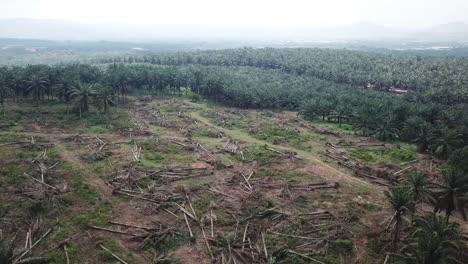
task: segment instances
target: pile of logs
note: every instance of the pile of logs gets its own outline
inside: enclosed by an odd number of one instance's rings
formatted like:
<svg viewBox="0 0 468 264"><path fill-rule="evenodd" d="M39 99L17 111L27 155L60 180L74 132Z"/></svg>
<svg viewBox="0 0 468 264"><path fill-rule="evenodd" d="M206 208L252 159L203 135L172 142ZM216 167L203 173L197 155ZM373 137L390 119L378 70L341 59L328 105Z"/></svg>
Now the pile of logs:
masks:
<svg viewBox="0 0 468 264"><path fill-rule="evenodd" d="M315 132L320 134L331 135L332 135L336 137L341 137L341 134L338 132L331 130L319 127L319 126L314 125L310 127Z"/></svg>
<svg viewBox="0 0 468 264"><path fill-rule="evenodd" d="M321 154L337 162L337 164L345 167L355 172L356 175L360 177L365 178L370 181L377 184L385 186L392 186L394 183L386 179L381 178L370 175L372 168L362 162L355 160L345 153L345 151L340 149L335 145L327 142L326 144L329 148Z"/></svg>
<svg viewBox="0 0 468 264"><path fill-rule="evenodd" d="M14 263L12 264L21 263L43 263L47 259L40 257L33 257L31 256L33 249L37 246L51 233L53 229L51 228L46 231L40 236L40 230L38 225L33 225L34 229L30 228L26 234L26 238L24 248L19 251L13 255L10 259L6 258L7 263Z"/></svg>
<svg viewBox="0 0 468 264"><path fill-rule="evenodd" d="M298 215L300 216L304 216L312 220L335 220L338 218L330 212L328 211L315 211L317 212L303 213Z"/></svg>
<svg viewBox="0 0 468 264"><path fill-rule="evenodd" d="M141 169L140 171L144 171L151 179L158 181L169 182L181 180L189 178L208 176L213 174L213 171L207 168L202 168L180 167L173 168L168 168L160 170L145 170Z"/></svg>
<svg viewBox="0 0 468 264"><path fill-rule="evenodd" d="M168 141L172 143L181 146L185 149L189 150L193 150L197 149L201 151L207 155L210 159L211 161L216 162L216 158L212 155L210 151L204 147L201 143L196 142L184 143L173 140L170 140Z"/></svg>
<svg viewBox="0 0 468 264"><path fill-rule="evenodd" d="M132 118L131 122L132 122L137 129L138 130L143 131L147 129L148 127L148 126L145 122L145 121L140 118ZM138 107L137 112L143 116L148 116L149 112L149 110L145 108L139 108ZM134 115L135 117L135 114Z"/></svg>
<svg viewBox="0 0 468 264"><path fill-rule="evenodd" d="M340 185L336 182L330 183L322 182L320 183L311 184L301 185L295 185L289 186L290 191L291 190L300 191L313 191L323 189L337 189L339 186Z"/></svg>
<svg viewBox="0 0 468 264"><path fill-rule="evenodd" d="M184 199L180 195L176 194L170 194L166 192L154 192L148 189L139 189L139 191L124 189L114 188L112 192L114 194L118 194L130 197L135 199L147 201L158 205L158 208L163 206L169 203L171 203Z"/></svg>
<svg viewBox="0 0 468 264"><path fill-rule="evenodd" d="M52 171L59 163L57 162L50 166L46 164L47 158L47 148L36 157L36 158L31 161L31 163L37 165L37 173L40 175L39 178L34 177L26 173L23 175L33 180L35 182L30 182L25 185L22 189L23 194L34 199L40 199L49 198L57 194L64 192L68 189L66 185L60 186L54 186L49 183L47 183L52 173Z"/></svg>
<svg viewBox="0 0 468 264"><path fill-rule="evenodd" d="M50 143L37 142L33 136L31 136L30 140L21 141L17 141L0 144L0 147L11 145L18 145L22 148L38 149L41 150L52 147L53 145L54 144Z"/></svg>
<svg viewBox="0 0 468 264"><path fill-rule="evenodd" d="M112 175L112 179L109 183L116 188L128 188L133 189L134 187L138 187L137 184L138 179L143 175L142 173L138 173L135 169L133 165L133 163L131 163L127 168Z"/></svg>
<svg viewBox="0 0 468 264"><path fill-rule="evenodd" d="M63 141L68 143L75 144L85 144L89 141L90 137L85 137L78 134L70 136L69 136L63 139Z"/></svg>
<svg viewBox="0 0 468 264"><path fill-rule="evenodd" d="M134 161L139 162L141 157L141 150L142 148L135 143L137 142L135 142L133 147L132 149L132 153Z"/></svg>
<svg viewBox="0 0 468 264"><path fill-rule="evenodd" d="M163 127L167 127L168 123L166 119L165 115L164 115L158 110L153 110L152 112L145 116L151 117L152 119L150 122L150 124L157 125Z"/></svg>
<svg viewBox="0 0 468 264"><path fill-rule="evenodd" d="M299 157L296 152L286 151L280 151L269 147L265 145L265 149L275 153L279 155L279 157L284 158L290 158L298 160L303 160L303 158Z"/></svg>
<svg viewBox="0 0 468 264"><path fill-rule="evenodd" d="M200 177L212 175L213 171L207 168L201 168L181 167L169 168L157 170L134 167L131 165L126 169L116 173L112 176L111 185L117 188L129 188L131 189L136 188L140 189L137 183L139 178L143 176L148 176L149 178L157 183L165 183L196 177Z"/></svg>
<svg viewBox="0 0 468 264"><path fill-rule="evenodd" d="M142 242L138 248L140 250L145 248L149 246L157 246L161 243L167 239L170 239L176 236L180 236L183 235L173 227L169 227L159 223L159 225L152 227L144 226L140 225L136 225L132 223L126 223L115 221L110 220L108 223L122 228L134 230L139 230L137 231L123 231L120 229L103 227L92 225L89 226L89 228L97 230L102 231L124 235L132 237L132 240L138 240Z"/></svg>
<svg viewBox="0 0 468 264"><path fill-rule="evenodd" d="M251 152L247 146L243 146L239 141L231 141L231 139L228 139L226 143L223 146L223 151L233 154L240 153L242 160L245 160L244 151L248 153L253 160L255 159L254 155Z"/></svg>

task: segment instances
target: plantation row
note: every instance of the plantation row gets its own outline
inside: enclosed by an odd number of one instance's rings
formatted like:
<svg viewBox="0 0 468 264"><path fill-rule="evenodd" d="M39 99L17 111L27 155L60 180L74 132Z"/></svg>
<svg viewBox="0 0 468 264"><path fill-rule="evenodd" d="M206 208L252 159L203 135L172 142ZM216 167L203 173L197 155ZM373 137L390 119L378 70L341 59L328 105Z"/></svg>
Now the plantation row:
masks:
<svg viewBox="0 0 468 264"><path fill-rule="evenodd" d="M269 69L278 69L288 74L311 76L332 82L365 87L369 84L373 85L376 89L387 90L393 87L426 92L431 95L431 100L443 103L462 102L468 102L468 59L464 57L429 57L388 55L358 51L326 49L310 49L306 48L284 49L275 49L271 48L261 49L244 48L242 49L230 49L155 55L142 57L121 57L102 59L98 62L105 63L146 63L166 65L189 65L187 64L226 66L248 66Z"/></svg>
<svg viewBox="0 0 468 264"><path fill-rule="evenodd" d="M309 76L301 76L288 74L280 70L263 69L251 67L188 66L162 66L142 64L117 64L103 65L73 64L56 66L34 65L23 67L0 67L0 100L8 97L33 99L38 103L44 100L58 99L70 104L75 103L79 112L87 111L89 102L93 96L101 111L105 112L114 104L112 96L181 94L181 87L189 87L194 93L231 106L247 108L267 108L295 110L308 119L320 118L330 122L353 124L355 131L367 136L375 136L382 140L399 139L408 142L417 143L420 152L430 151L441 158L459 160L461 164L466 164L468 139L468 106L462 103L449 105L433 102L428 94L410 93L402 96L362 89L352 85L339 84Z"/></svg>

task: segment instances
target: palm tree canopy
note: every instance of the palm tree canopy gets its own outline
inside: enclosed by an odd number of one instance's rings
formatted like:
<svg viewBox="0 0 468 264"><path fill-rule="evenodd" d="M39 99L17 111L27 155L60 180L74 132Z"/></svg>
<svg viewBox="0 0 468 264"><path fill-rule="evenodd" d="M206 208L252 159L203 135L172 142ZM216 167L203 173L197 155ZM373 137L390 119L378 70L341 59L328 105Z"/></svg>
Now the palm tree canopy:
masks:
<svg viewBox="0 0 468 264"><path fill-rule="evenodd" d="M465 247L461 233L458 224L448 222L448 218L431 213L424 217L419 217L414 220L414 226L411 228L414 230L403 251L409 263L434 264L462 263L460 259Z"/></svg>
<svg viewBox="0 0 468 264"><path fill-rule="evenodd" d="M450 169L443 173L442 177L442 181L440 184L436 184L437 189L434 193L435 205L435 211L438 212L444 210L449 218L453 210L459 210L465 220L466 220L466 216L464 208L466 203L465 203L468 198L468 176L462 170L454 169Z"/></svg>
<svg viewBox="0 0 468 264"><path fill-rule="evenodd" d="M102 88L97 90L96 89L95 102L99 110L105 113L107 113L108 112L110 107L115 105L114 99L114 95L111 89Z"/></svg>
<svg viewBox="0 0 468 264"><path fill-rule="evenodd" d="M90 101L92 96L96 94L96 90L95 90L93 85L89 84L79 84L75 86L70 90L70 95L72 99L73 97L73 102L79 107L80 111L81 114L81 112L85 112L88 110Z"/></svg>
<svg viewBox="0 0 468 264"><path fill-rule="evenodd" d="M411 174L410 174L408 178L404 181L412 198L413 202L418 203L418 202L431 201L432 199L431 192L429 188L430 181L429 180L428 176L423 173L419 172L415 172Z"/></svg>

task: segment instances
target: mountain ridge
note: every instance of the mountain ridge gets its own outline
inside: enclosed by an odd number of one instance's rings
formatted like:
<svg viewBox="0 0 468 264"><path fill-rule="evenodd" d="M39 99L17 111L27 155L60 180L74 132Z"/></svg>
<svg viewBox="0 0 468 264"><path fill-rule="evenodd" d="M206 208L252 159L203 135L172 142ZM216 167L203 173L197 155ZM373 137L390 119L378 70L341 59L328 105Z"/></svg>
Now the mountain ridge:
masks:
<svg viewBox="0 0 468 264"><path fill-rule="evenodd" d="M325 28L300 27L296 28L256 28L226 27L186 25L144 25L110 24L91 25L59 20L20 18L0 19L0 38L38 39L61 40L110 40L114 41L125 40L183 39L188 40L226 39L281 40L335 40L339 41L346 40L400 40L455 41L468 41L468 24L461 22L456 22L437 25L423 30L409 30L397 29L363 21L358 23Z"/></svg>

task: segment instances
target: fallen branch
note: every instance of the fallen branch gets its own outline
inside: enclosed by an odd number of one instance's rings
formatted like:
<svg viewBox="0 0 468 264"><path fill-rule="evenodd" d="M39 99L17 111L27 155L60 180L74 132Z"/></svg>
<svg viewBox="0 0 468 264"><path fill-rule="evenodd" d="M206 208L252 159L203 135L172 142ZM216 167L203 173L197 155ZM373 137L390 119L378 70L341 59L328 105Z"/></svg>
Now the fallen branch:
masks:
<svg viewBox="0 0 468 264"><path fill-rule="evenodd" d="M67 264L70 264L70 261L68 253L67 247L68 246L64 245L64 250L66 258Z"/></svg>
<svg viewBox="0 0 468 264"><path fill-rule="evenodd" d="M197 218L189 212L182 206L176 203L175 203L182 212L187 215L195 221L197 221Z"/></svg>
<svg viewBox="0 0 468 264"><path fill-rule="evenodd" d="M315 259L303 254L301 254L291 250L288 250L288 252L302 257L313 261L317 263L324 264L325 264L325 263Z"/></svg>
<svg viewBox="0 0 468 264"><path fill-rule="evenodd" d="M133 148L132 151L133 156L135 160L135 161L139 162L140 160L141 151L141 147L137 147L139 146L135 143Z"/></svg>
<svg viewBox="0 0 468 264"><path fill-rule="evenodd" d="M46 186L46 187L50 188L54 190L56 190L58 189L54 187L42 181L41 181L26 173L24 173L25 176L29 176L30 177L35 181Z"/></svg>
<svg viewBox="0 0 468 264"><path fill-rule="evenodd" d="M280 155L285 155L285 154L272 148L266 147L266 149L276 153Z"/></svg>
<svg viewBox="0 0 468 264"><path fill-rule="evenodd" d="M248 229L249 223L247 223L244 231L243 238L242 243L243 241L242 248L243 250L245 245L245 243L244 245L246 238L247 231Z"/></svg>
<svg viewBox="0 0 468 264"><path fill-rule="evenodd" d="M249 182L248 178L242 173L241 174L244 180L250 189L253 190L253 188ZM250 178L250 177L252 174L248 177Z"/></svg>
<svg viewBox="0 0 468 264"><path fill-rule="evenodd" d="M114 221L110 220L109 219L108 223L116 225L120 225L121 226L137 228L145 230L153 230L154 228L147 227L143 226L135 225L124 223Z"/></svg>
<svg viewBox="0 0 468 264"><path fill-rule="evenodd" d="M152 199L144 197L137 195L126 193L122 191L116 190L118 191L114 191L117 193L128 196L134 198L155 203L160 204L160 201L159 201Z"/></svg>
<svg viewBox="0 0 468 264"><path fill-rule="evenodd" d="M118 256L105 247L101 244L99 246L104 250L110 254L116 259L120 262L124 264L128 264L128 263Z"/></svg>
<svg viewBox="0 0 468 264"><path fill-rule="evenodd" d="M322 189L335 189L339 187L339 184L336 182L332 182L334 183L325 183L311 184L305 185L291 186L292 191L293 190L302 191L312 191Z"/></svg>
<svg viewBox="0 0 468 264"><path fill-rule="evenodd" d="M261 234L263 245L265 256L266 259L268 259L268 254L265 241L263 232L261 232Z"/></svg>
<svg viewBox="0 0 468 264"><path fill-rule="evenodd" d="M184 144L173 140L169 140L169 142L179 145L183 147L188 147L188 146Z"/></svg>
<svg viewBox="0 0 468 264"><path fill-rule="evenodd" d="M192 241L194 240L194 236L189 223L186 213L184 211L184 217L187 227L189 231L190 236L190 240Z"/></svg>
<svg viewBox="0 0 468 264"><path fill-rule="evenodd" d="M396 176L400 175L404 172L412 168L412 166L409 166L401 170L394 173L393 175Z"/></svg>
<svg viewBox="0 0 468 264"><path fill-rule="evenodd" d="M17 263L18 262L27 254L35 247L46 237L50 234L49 233L54 229L51 228L43 234L38 240L23 252L20 256L15 259L14 259L13 263ZM12 259L16 256L14 256L10 259Z"/></svg>
<svg viewBox="0 0 468 264"><path fill-rule="evenodd" d="M141 236L141 234L127 233L129 232L120 231L112 229L90 225L89 227L93 229L109 232L114 233L120 234L133 236L138 237L136 236Z"/></svg>
<svg viewBox="0 0 468 264"><path fill-rule="evenodd" d="M272 231L267 231L273 234L283 236L295 238L298 238L306 240L324 240L321 238L312 238L308 237L300 236L285 234L280 233Z"/></svg>
<svg viewBox="0 0 468 264"><path fill-rule="evenodd" d="M214 257L211 249L207 238L205 232L204 228L202 224L200 224L201 229L203 237L204 237L205 244L210 255L212 261L213 259L214 261Z"/></svg>

